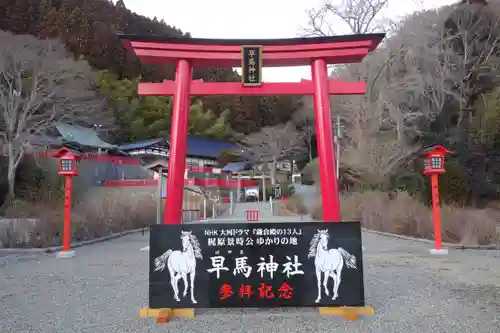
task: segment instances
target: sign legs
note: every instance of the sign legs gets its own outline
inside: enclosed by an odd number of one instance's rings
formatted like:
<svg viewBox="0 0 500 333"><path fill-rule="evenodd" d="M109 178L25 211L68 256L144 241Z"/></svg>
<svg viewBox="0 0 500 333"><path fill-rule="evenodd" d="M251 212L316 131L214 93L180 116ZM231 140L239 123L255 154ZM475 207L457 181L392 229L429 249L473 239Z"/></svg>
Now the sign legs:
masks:
<svg viewBox="0 0 500 333"><path fill-rule="evenodd" d="M328 82L327 63L322 59L315 59L311 65L312 77L312 81L314 82L315 90L313 97L316 127L319 164L321 183L323 210L323 219L327 222L340 222L341 220L339 195L338 190L338 184L335 166L335 153L333 137L330 97L328 89Z"/></svg>
<svg viewBox="0 0 500 333"><path fill-rule="evenodd" d="M345 320L353 321L358 319L359 315L375 315L375 310L373 307L365 306L363 307L319 307L319 313L323 315L332 315L343 316Z"/></svg>
<svg viewBox="0 0 500 333"><path fill-rule="evenodd" d="M182 209L185 167L188 129L189 111L190 104L189 97L189 89L192 78L192 65L187 61L182 59L177 61L176 72L176 78L175 80L176 88L173 101L172 119L170 141L170 155L168 167L167 190L164 217L164 224L181 224L182 220Z"/></svg>
<svg viewBox="0 0 500 333"><path fill-rule="evenodd" d="M172 308L174 309L168 308L159 309L141 308L139 314L139 318L156 318L156 323L161 324L168 323L171 319L178 318L194 318L195 314L194 309L184 308Z"/></svg>

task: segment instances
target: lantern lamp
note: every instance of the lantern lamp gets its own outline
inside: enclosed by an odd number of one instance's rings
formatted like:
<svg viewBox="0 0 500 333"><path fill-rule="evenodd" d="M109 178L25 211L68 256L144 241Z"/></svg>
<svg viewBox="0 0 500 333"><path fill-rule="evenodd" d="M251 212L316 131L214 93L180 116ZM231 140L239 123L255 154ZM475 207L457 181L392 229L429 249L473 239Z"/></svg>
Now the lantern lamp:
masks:
<svg viewBox="0 0 500 333"><path fill-rule="evenodd" d="M422 156L424 157L424 175L428 175L431 179L432 201L433 220L434 228L435 248L430 250L430 254L447 254L448 250L442 248L440 212L439 188L438 181L438 175L445 173L444 160L446 155L455 154L442 146L436 145L427 150Z"/></svg>
<svg viewBox="0 0 500 333"><path fill-rule="evenodd" d="M444 160L446 156L454 153L448 150L444 147L440 145L437 145L430 148L430 149L421 155L424 157L424 175L442 174L445 173Z"/></svg>
<svg viewBox="0 0 500 333"><path fill-rule="evenodd" d="M59 170L58 174L64 176L78 176L79 174L78 170L79 162L81 156L72 152L72 151L66 148L62 148L51 156L59 159Z"/></svg>
<svg viewBox="0 0 500 333"><path fill-rule="evenodd" d="M58 258L70 258L74 256L74 251L70 250L71 234L71 214L72 180L73 176L78 176L78 166L81 156L73 152L67 148L62 148L51 155L53 157L59 159L59 175L65 176L65 186L64 209L63 245L62 251L58 253Z"/></svg>

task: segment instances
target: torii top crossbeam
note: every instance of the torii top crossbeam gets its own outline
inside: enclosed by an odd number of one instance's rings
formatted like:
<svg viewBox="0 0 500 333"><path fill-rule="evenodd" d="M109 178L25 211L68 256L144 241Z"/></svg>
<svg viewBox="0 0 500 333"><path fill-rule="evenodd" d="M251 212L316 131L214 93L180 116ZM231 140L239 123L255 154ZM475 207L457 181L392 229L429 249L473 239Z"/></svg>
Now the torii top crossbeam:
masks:
<svg viewBox="0 0 500 333"><path fill-rule="evenodd" d="M328 64L351 63L360 62L367 54L375 49L386 34L364 34L340 36L284 39L205 39L149 36L127 35L120 35L123 44L126 49L136 54L143 63L154 64L176 63L180 59L186 60L194 67L240 67L242 59L242 45L258 45L262 50L262 57L259 64L263 67L292 66L309 65L316 59L322 59ZM261 83L257 86L242 88L241 84L234 82L203 82L199 80L195 80L190 83L189 91L191 96L210 95L313 95L315 87L311 80L303 80L299 82ZM365 82L345 82L338 80L330 79L327 84L328 94L333 95L353 95L365 93ZM175 82L171 80L166 80L161 83L140 83L138 89L139 95L146 96L155 96L174 95L176 87Z"/></svg>
<svg viewBox="0 0 500 333"><path fill-rule="evenodd" d="M367 54L375 49L385 36L385 34L362 34L360 35L350 35L323 37L278 39L209 39L127 35L119 35L125 48L139 57L143 63L151 64L175 63L179 59L184 59L191 62L193 66L202 67L241 67L241 45L259 45L263 47L262 66L267 67L299 66L308 65L315 59L324 59L327 64L335 64L360 62Z"/></svg>

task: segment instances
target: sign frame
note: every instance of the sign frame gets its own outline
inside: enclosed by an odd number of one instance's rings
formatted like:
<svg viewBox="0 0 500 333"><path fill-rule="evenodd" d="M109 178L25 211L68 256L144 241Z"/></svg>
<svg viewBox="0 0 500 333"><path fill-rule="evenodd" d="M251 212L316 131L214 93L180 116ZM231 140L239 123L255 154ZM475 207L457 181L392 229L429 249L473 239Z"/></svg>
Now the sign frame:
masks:
<svg viewBox="0 0 500 333"><path fill-rule="evenodd" d="M262 85L262 79L263 57L263 45L241 45L240 51L242 70L242 75L241 82L244 87L257 87ZM251 82L248 77L250 74L248 73L249 61L247 58L247 51L251 50L257 51L258 59L255 67L257 69L256 73L258 78L256 82Z"/></svg>
<svg viewBox="0 0 500 333"><path fill-rule="evenodd" d="M365 296L361 231L361 225L358 221L337 223L311 222L304 223L290 222L217 223L211 224L197 223L181 225L152 225L150 235L149 304L150 309L177 308L236 308L311 307L365 307ZM219 244L219 239L230 230L245 231L255 240L250 247L245 243ZM186 271L184 277L175 272L174 251L176 260L189 255L188 240L192 241L194 246L191 250L191 265L194 265L194 278ZM258 242L258 238L266 237L264 229L268 230L269 238L277 239L270 230L283 229L276 234L290 239L290 243L275 244ZM330 260L332 269L323 270L318 278L318 264L314 254L321 255L326 255L321 262ZM251 274L237 273L238 261L243 255L251 268ZM245 298L239 294L244 285L250 285L253 292L251 297ZM272 298L263 297L259 288L264 285L275 294ZM290 298L282 299L280 290L284 285L291 287ZM224 298L219 298L224 286L231 295ZM301 268L299 275L288 274L292 266L296 269ZM274 256L274 277L268 270ZM214 261L218 257L218 265L228 267L218 271ZM303 286L318 284L318 288L303 289ZM326 236L325 243L321 243L320 233ZM340 273L332 268L340 266ZM324 280L328 281L328 286L324 288ZM162 262L159 258L166 255ZM329 244L327 240L333 235ZM296 238L293 245L292 238Z"/></svg>

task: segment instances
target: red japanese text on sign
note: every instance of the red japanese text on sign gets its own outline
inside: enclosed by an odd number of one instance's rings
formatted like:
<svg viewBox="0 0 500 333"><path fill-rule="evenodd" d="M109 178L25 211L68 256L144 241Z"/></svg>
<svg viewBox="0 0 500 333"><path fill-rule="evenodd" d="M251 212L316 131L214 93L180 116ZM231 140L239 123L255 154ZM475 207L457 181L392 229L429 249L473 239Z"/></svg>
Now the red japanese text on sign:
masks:
<svg viewBox="0 0 500 333"><path fill-rule="evenodd" d="M265 283L261 283L258 289L259 293L259 298L273 299L275 297L274 293L272 289L272 285L266 285Z"/></svg>
<svg viewBox="0 0 500 333"><path fill-rule="evenodd" d="M283 282L280 287L276 290L277 294L273 291L273 286L265 283L260 283L258 289L258 297L261 299L272 299L277 298L281 299L288 300L293 298L293 290L295 289L286 282ZM241 299L250 299L255 293L252 284L241 284L238 291L238 294ZM230 284L223 284L219 290L219 299L224 300L229 298L235 295L233 288Z"/></svg>
<svg viewBox="0 0 500 333"><path fill-rule="evenodd" d="M234 295L233 289L231 285L227 284L223 284L220 289L219 292L219 296L220 300L224 300Z"/></svg>
<svg viewBox="0 0 500 333"><path fill-rule="evenodd" d="M285 282L283 282L283 283L278 290L279 294L279 296L278 297L282 299L290 299L293 297L292 290L293 292L293 288Z"/></svg>
<svg viewBox="0 0 500 333"><path fill-rule="evenodd" d="M254 294L252 285L244 284L242 284L239 290L239 294L242 299L248 299Z"/></svg>

